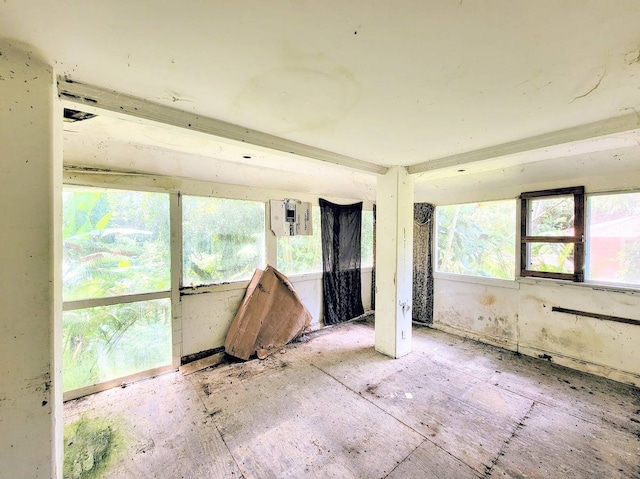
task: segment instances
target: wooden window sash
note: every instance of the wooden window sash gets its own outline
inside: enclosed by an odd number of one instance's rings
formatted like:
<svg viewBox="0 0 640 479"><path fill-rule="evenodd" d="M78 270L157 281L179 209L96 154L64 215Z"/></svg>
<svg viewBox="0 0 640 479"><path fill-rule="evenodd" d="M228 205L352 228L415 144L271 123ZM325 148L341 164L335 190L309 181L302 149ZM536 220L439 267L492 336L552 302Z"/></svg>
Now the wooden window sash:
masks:
<svg viewBox="0 0 640 479"><path fill-rule="evenodd" d="M520 194L521 206L520 268L520 277L534 277L582 282L584 281L585 238L585 203L584 186L527 192ZM529 212L529 200L534 199L552 198L556 196L573 196L574 202L574 236L537 236L528 234ZM545 272L527 269L529 256L527 245L533 243L574 244L573 256L574 260L574 273Z"/></svg>

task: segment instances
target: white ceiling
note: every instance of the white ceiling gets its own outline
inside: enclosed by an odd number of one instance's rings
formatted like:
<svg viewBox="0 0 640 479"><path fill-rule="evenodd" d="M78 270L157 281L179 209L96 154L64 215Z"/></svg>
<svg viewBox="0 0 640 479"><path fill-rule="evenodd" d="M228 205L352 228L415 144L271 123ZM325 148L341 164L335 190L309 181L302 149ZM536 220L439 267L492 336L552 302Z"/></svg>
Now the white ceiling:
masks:
<svg viewBox="0 0 640 479"><path fill-rule="evenodd" d="M554 0L529 2L508 0L324 1L277 1L185 2L148 0L96 2L3 0L0 4L0 35L32 45L55 67L57 73L77 81L112 90L380 165L445 165L416 176L421 196L435 194L437 188L467 188L504 181L508 168L530 168L545 161L552 165L577 161L605 164L621 147L630 164L639 161L637 132L545 149L492 158L476 158L461 166L443 159L622 116L637 115L640 110L640 8L638 0ZM372 198L376 176L259 149L242 151L235 145L173 131L160 133L147 125L129 129L96 118L72 125L76 132L65 135L65 155L68 162L136 169L229 182L257 183L258 179L285 187L289 182L311 191L335 188L335 195ZM566 174L554 166L546 169L547 179ZM280 172L292 173L288 181Z"/></svg>

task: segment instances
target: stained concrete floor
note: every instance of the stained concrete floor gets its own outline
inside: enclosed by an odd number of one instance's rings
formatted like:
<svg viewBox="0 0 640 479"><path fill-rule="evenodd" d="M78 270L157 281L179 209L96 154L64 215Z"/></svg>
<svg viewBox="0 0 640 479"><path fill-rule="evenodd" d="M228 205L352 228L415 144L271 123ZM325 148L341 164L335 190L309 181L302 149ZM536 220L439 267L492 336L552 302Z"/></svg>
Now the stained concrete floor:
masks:
<svg viewBox="0 0 640 479"><path fill-rule="evenodd" d="M413 328L413 353L398 360L389 359L373 351L374 331L371 322L351 322L315 333L263 361L226 364L186 376L174 373L66 403L64 412L68 423L81 418L107 418L119 438L99 477L130 478L292 478L315 477L364 478L475 478L498 477L555 478L640 478L640 391L636 388L589 375L426 328Z"/></svg>

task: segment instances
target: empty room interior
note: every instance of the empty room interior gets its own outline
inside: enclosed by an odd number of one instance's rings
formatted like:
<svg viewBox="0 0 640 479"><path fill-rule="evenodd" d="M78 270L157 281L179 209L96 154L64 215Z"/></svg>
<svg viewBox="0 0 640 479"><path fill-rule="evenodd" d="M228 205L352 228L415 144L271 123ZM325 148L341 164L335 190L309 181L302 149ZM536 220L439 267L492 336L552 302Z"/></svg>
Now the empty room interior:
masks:
<svg viewBox="0 0 640 479"><path fill-rule="evenodd" d="M570 0L533 2L449 0L383 2L377 1L102 2L5 0L0 3L0 168L1 172L0 478L289 478L312 477L367 478L636 478L640 477L640 6L636 0Z"/></svg>

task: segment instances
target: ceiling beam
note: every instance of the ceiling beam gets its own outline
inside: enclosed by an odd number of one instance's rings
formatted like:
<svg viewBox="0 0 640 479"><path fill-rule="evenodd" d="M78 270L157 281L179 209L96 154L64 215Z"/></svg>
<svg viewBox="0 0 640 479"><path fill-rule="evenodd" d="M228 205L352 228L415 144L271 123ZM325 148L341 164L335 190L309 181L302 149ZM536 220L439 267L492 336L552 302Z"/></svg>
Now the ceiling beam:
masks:
<svg viewBox="0 0 640 479"><path fill-rule="evenodd" d="M459 154L427 161L406 167L410 174L415 174L474 163L497 158L561 145L631 131L640 128L640 113L634 112L616 117L532 137Z"/></svg>
<svg viewBox="0 0 640 479"><path fill-rule="evenodd" d="M75 104L84 105L93 111L100 110L112 112L119 116L127 116L168 125L213 136L217 138L245 144L292 155L316 160L372 174L383 175L388 171L387 167L354 158L261 132L223 121L199 115L131 96L74 81L65 77L58 77L58 91L61 98Z"/></svg>

